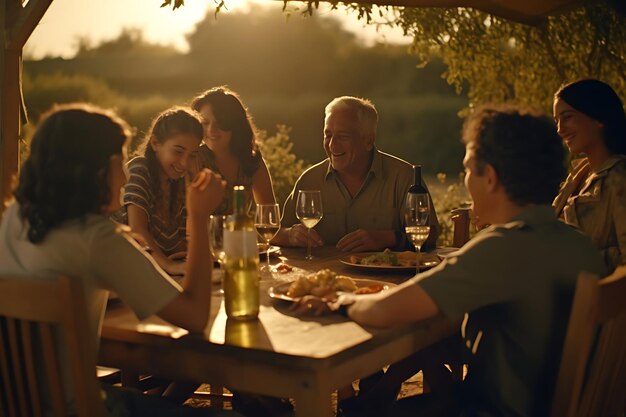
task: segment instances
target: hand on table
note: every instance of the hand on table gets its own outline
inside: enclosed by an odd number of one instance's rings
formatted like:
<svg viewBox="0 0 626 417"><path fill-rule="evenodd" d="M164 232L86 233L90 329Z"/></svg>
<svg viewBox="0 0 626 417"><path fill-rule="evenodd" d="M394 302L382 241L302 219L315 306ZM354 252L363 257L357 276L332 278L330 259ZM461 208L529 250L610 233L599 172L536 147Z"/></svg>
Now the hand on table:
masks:
<svg viewBox="0 0 626 417"><path fill-rule="evenodd" d="M375 251L381 249L381 241L375 237L373 232L361 229L347 234L338 241L336 247L340 250L346 252L356 252Z"/></svg>
<svg viewBox="0 0 626 417"><path fill-rule="evenodd" d="M308 243L309 235L311 240L311 247L319 247L323 245L323 241L317 232L313 229L310 230L310 236L308 230L304 226L300 224L294 224L288 231L288 240L290 245L293 246L306 247Z"/></svg>

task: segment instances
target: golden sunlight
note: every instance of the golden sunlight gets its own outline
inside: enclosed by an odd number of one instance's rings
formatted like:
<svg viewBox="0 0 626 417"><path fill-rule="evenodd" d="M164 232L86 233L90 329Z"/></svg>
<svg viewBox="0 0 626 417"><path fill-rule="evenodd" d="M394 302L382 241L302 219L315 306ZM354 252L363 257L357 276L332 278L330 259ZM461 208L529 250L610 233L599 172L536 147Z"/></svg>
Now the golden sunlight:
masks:
<svg viewBox="0 0 626 417"><path fill-rule="evenodd" d="M31 36L25 47L25 56L30 59L40 59L47 56L73 57L80 44L92 45L118 37L122 29L138 29L147 42L171 46L183 52L187 51L188 47L185 36L194 30L196 24L205 18L207 13L214 14L217 3L213 0L198 0L186 1L184 6L172 11L172 6L161 8L162 0L109 0L105 2L98 0L55 0ZM377 28L374 24L368 25L351 13L347 13L343 6L334 11L329 4L322 2L316 12L319 16L336 18L341 21L344 27L357 35L360 39L369 44L376 41L409 44L409 38L404 37L400 28ZM226 5L221 13L249 11L251 4L273 6L280 10L282 3L272 0L225 0ZM305 8L300 2L291 2L290 7L295 16Z"/></svg>

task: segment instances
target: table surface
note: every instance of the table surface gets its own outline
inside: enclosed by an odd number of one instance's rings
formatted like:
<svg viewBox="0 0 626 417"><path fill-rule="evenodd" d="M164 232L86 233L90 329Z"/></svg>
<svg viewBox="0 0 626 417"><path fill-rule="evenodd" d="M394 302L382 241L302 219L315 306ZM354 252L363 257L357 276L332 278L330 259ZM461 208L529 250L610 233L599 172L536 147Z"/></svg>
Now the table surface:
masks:
<svg viewBox="0 0 626 417"><path fill-rule="evenodd" d="M100 364L107 366L166 377L218 384L234 389L269 395L295 398L297 416L330 416L330 391L346 385L410 354L454 332L459 326L441 317L425 322L388 329L375 329L361 326L338 315L311 318L296 317L289 310L290 302L271 299L267 294L268 288L294 278L292 274L275 274L276 280L261 282L261 308L258 320L243 322L228 320L223 309L222 297L216 290L212 299L212 313L204 334L190 334L155 317L139 322L130 309L119 303L108 308L103 325L100 352ZM414 272L372 272L342 264L339 260L348 255L338 253L334 247L313 248L314 261L304 260L304 249L282 249L280 259L297 268L315 271L324 268L356 278L378 279L393 283L400 283L413 276ZM273 264L279 260L272 257Z"/></svg>

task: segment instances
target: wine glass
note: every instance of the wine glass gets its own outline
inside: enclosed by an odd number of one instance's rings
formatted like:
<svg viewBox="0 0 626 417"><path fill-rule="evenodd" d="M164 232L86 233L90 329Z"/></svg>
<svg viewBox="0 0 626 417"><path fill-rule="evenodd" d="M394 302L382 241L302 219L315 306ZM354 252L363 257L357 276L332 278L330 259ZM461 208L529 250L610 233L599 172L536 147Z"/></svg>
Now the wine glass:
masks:
<svg viewBox="0 0 626 417"><path fill-rule="evenodd" d="M421 247L428 237L430 232L430 228L428 221L430 210L430 203L428 194L420 194L408 193L407 195L405 217L405 229L407 236L414 246L416 250L417 262L416 267L417 273L419 273L421 260Z"/></svg>
<svg viewBox="0 0 626 417"><path fill-rule="evenodd" d="M313 259L311 252L311 229L321 220L323 213L321 193L319 190L299 190L296 205L296 216L307 230L308 234L307 239L307 255L305 259L309 260Z"/></svg>
<svg viewBox="0 0 626 417"><path fill-rule="evenodd" d="M225 259L224 243L223 238L224 227L226 219L226 216L220 215L210 215L208 227L210 249L213 259L217 260L219 271L222 280L223 282L223 274L222 265Z"/></svg>
<svg viewBox="0 0 626 417"><path fill-rule="evenodd" d="M255 221L255 227L259 235L263 240L267 246L267 263L266 270L270 272L270 251L271 249L270 240L278 233L280 226L279 204L256 204Z"/></svg>

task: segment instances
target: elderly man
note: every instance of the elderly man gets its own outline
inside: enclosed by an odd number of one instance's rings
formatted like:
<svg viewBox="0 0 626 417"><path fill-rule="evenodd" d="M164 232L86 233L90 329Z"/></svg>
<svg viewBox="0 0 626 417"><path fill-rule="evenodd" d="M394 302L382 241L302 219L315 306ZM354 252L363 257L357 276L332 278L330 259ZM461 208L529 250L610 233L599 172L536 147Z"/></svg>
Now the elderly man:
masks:
<svg viewBox="0 0 626 417"><path fill-rule="evenodd" d="M326 106L323 145L328 158L305 171L298 180L284 207L281 230L274 241L278 244L288 246L307 246L309 233L296 219L295 204L299 190L321 190L324 216L310 234L313 246L333 244L343 251L373 251L388 248L401 248L407 246L404 230L403 210L407 191L414 180L412 167L407 162L378 150L375 145L378 116L374 105L368 100L346 96L334 99ZM439 226L432 202L429 220L431 231L425 246L434 246L439 232Z"/></svg>
<svg viewBox="0 0 626 417"><path fill-rule="evenodd" d="M423 320L440 314L458 321L468 313L461 332L464 340L458 337L440 345L453 346L465 354L464 361L469 364L469 372L461 386L438 403L440 414L426 412L418 415L543 416L548 415L577 275L583 270L603 276L607 272L601 256L587 237L556 219L550 205L564 175L564 149L551 120L512 109L485 108L474 113L465 126L466 155L464 160L466 185L473 199L473 210L482 222L491 224L454 255L438 266L388 291L374 295L355 297L342 296L330 308L338 308L355 321L364 325L383 327ZM395 404L391 416L417 415L426 400L418 396ZM364 416L371 415L373 401L365 394L360 402L360 411L346 414ZM329 307L318 299L304 300L303 309L311 305L320 312ZM419 365L414 361L413 370Z"/></svg>

